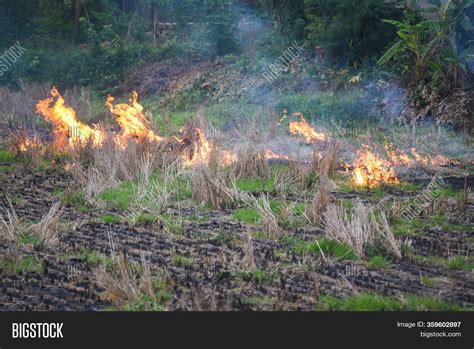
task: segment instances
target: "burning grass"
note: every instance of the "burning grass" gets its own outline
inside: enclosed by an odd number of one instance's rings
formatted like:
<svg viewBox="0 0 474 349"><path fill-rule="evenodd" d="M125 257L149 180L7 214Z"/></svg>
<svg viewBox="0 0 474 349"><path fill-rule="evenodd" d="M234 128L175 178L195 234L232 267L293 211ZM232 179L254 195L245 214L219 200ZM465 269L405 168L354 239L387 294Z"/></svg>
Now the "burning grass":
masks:
<svg viewBox="0 0 474 349"><path fill-rule="evenodd" d="M295 113L300 119L300 121L290 121L289 126L289 132L294 135L298 135L303 137L307 144L312 144L318 141L323 141L327 140L327 136L323 133L319 133L314 130L306 119L304 118L302 113Z"/></svg>

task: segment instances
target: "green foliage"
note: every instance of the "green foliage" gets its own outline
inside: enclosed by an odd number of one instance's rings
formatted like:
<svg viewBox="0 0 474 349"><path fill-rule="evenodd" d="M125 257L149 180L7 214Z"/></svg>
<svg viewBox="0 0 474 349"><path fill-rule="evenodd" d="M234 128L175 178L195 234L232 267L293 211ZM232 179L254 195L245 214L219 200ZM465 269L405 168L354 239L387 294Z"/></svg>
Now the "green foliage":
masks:
<svg viewBox="0 0 474 349"><path fill-rule="evenodd" d="M103 265L107 267L108 268L113 266L115 262L114 261L111 257L107 256L108 255L101 254L93 250L84 248L79 249L74 255L74 259L75 258L85 261L87 263L95 265Z"/></svg>
<svg viewBox="0 0 474 349"><path fill-rule="evenodd" d="M448 265L451 269L473 271L474 269L474 261L470 258L461 256L457 256L449 261Z"/></svg>
<svg viewBox="0 0 474 349"><path fill-rule="evenodd" d="M463 10L469 5L469 1L463 1L457 5L451 0L443 4L439 1L430 2L435 7L430 7L425 13L436 14L429 19L418 19L413 23L407 20L403 22L391 19L385 19L384 22L392 25L397 28L397 33L399 40L379 59L378 64L387 64L393 57L407 53L410 60L415 67L409 72L414 74L413 79L415 83L425 79L434 89L440 80L447 87L456 87L461 84L467 71L467 67L456 50L456 25L462 18Z"/></svg>
<svg viewBox="0 0 474 349"><path fill-rule="evenodd" d="M257 223L260 219L260 215L259 214L255 209L245 207L247 208L240 208L234 211L232 215L232 216L235 220L249 224L253 224Z"/></svg>
<svg viewBox="0 0 474 349"><path fill-rule="evenodd" d="M107 214L103 216L103 220L104 224L111 224L118 223L122 222L122 217L115 215Z"/></svg>
<svg viewBox="0 0 474 349"><path fill-rule="evenodd" d="M240 178L236 180L236 185L239 190L246 192L258 193L263 192L267 192L271 191L274 187L273 178L263 179L244 179Z"/></svg>
<svg viewBox="0 0 474 349"><path fill-rule="evenodd" d="M287 236L283 237L282 242L284 245L291 249L293 253L300 255L304 255L308 254L319 255L323 252L325 256L332 257L343 260L356 260L358 259L357 255L353 252L351 248L335 241L334 240L324 239L318 241L314 240L305 240L301 237L294 235L292 236Z"/></svg>
<svg viewBox="0 0 474 349"><path fill-rule="evenodd" d="M169 292L165 283L161 281L156 280L152 283L155 293L153 296L141 293L134 299L128 302L121 307L120 310L125 311L166 311L166 304L171 300L172 296Z"/></svg>
<svg viewBox="0 0 474 349"><path fill-rule="evenodd" d="M14 260L12 259L8 259L4 257L0 256L0 269L10 274L25 273L29 272L42 273L44 268L42 261L38 257L34 256L25 256Z"/></svg>
<svg viewBox="0 0 474 349"><path fill-rule="evenodd" d="M188 267L193 265L194 263L194 261L190 258L185 257L183 256L177 255L173 257L173 263L179 266Z"/></svg>
<svg viewBox="0 0 474 349"><path fill-rule="evenodd" d="M14 159L14 154L7 150L0 150L0 163L9 163L13 161Z"/></svg>
<svg viewBox="0 0 474 349"><path fill-rule="evenodd" d="M123 210L127 210L130 204L132 198L134 194L133 187L133 183L129 181L123 181L118 188L110 189L105 191L101 194L101 198L106 201L109 207L116 207Z"/></svg>
<svg viewBox="0 0 474 349"><path fill-rule="evenodd" d="M381 256L373 256L368 262L368 266L371 268L383 269L389 266L389 263L385 257Z"/></svg>
<svg viewBox="0 0 474 349"><path fill-rule="evenodd" d="M403 7L396 1L361 0L357 2L357 9L354 8L354 2L350 0L308 0L308 24L306 28L310 44L322 46L336 62L348 63L349 65L360 64L361 60L376 56L393 37L393 32L389 26L381 22L380 18L387 18L402 19Z"/></svg>
<svg viewBox="0 0 474 349"><path fill-rule="evenodd" d="M340 299L329 296L323 296L320 310L345 311L459 311L463 309L455 304L432 298L410 295L405 297L401 300L393 297L389 297L375 294L362 293L357 296L350 298Z"/></svg>

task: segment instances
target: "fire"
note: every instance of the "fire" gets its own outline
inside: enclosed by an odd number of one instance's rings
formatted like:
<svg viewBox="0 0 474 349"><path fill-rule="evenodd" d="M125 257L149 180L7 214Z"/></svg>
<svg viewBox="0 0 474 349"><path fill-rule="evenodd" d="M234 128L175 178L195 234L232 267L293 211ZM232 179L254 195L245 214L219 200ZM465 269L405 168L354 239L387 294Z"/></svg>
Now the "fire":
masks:
<svg viewBox="0 0 474 349"><path fill-rule="evenodd" d="M220 161L225 165L227 166L230 165L236 161L237 161L237 154L231 151L223 150L222 149L220 157Z"/></svg>
<svg viewBox="0 0 474 349"><path fill-rule="evenodd" d="M395 171L390 162L382 159L368 149L367 148L362 151L357 151L357 157L353 164L352 181L357 186L363 186L373 188L378 186L383 183L388 184L399 184Z"/></svg>
<svg viewBox="0 0 474 349"><path fill-rule="evenodd" d="M122 146L125 146L129 140L134 139L141 141L146 140L144 139L154 142L159 142L163 141L163 137L158 136L149 128L150 124L147 118L143 113L143 107L137 102L138 98L137 92L133 91L128 104L121 104L113 105L114 97L108 95L106 102L106 106L113 115L114 115L115 119L121 128L121 133L115 136L116 143Z"/></svg>
<svg viewBox="0 0 474 349"><path fill-rule="evenodd" d="M295 114L300 117L302 121L291 121L289 125L289 131L291 134L303 136L308 144L311 144L317 141L322 141L326 140L326 135L323 133L319 133L314 130L300 112Z"/></svg>
<svg viewBox="0 0 474 349"><path fill-rule="evenodd" d="M290 159L289 156L285 155L282 155L276 154L271 150L269 149L265 151L265 157L268 159L277 159L288 160Z"/></svg>
<svg viewBox="0 0 474 349"><path fill-rule="evenodd" d="M183 162L184 167L191 167L195 166L199 164L208 164L213 147L208 141L202 130L198 128L194 128L193 130L194 136L192 141L191 139L191 144L186 148L182 156ZM181 144L186 144L189 140L182 138L178 140Z"/></svg>
<svg viewBox="0 0 474 349"><path fill-rule="evenodd" d="M103 133L98 128L92 128L78 120L75 112L72 108L65 106L65 102L63 98L59 93L56 88L52 88L51 92L51 97L45 99L38 102L36 106L36 111L44 116L53 126L53 132L55 140L55 144L58 148L63 149L68 146L72 146L77 143L84 144L91 140L93 145L96 146L102 144Z"/></svg>
<svg viewBox="0 0 474 349"><path fill-rule="evenodd" d="M413 161L406 153L399 149L395 149L392 144L385 142L385 148L388 156L394 165L402 165L409 166L413 165Z"/></svg>
<svg viewBox="0 0 474 349"><path fill-rule="evenodd" d="M387 154L390 160L394 165L399 166L413 166L419 164L423 166L447 166L451 164L459 164L457 161L449 159L449 158L443 155L438 155L434 157L421 155L415 148L410 148L411 156L399 149L395 149L392 145L386 142L385 147Z"/></svg>
<svg viewBox="0 0 474 349"><path fill-rule="evenodd" d="M18 146L18 150L22 153L24 153L28 151L28 149L37 148L41 147L41 143L36 137L32 139L29 138L25 136L20 142Z"/></svg>

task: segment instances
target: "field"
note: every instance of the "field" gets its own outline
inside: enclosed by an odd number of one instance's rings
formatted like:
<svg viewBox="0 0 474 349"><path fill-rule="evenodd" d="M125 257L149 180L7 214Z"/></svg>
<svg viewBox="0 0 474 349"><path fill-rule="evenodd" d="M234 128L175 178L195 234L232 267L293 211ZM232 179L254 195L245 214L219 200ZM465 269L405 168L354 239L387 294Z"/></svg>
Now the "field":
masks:
<svg viewBox="0 0 474 349"><path fill-rule="evenodd" d="M0 6L0 198L0 311L121 311L400 311L474 310L474 194L471 189L474 183L474 3L467 0L359 0L356 9L352 0L230 1L191 0L169 1L139 0L4 1Z"/></svg>
<svg viewBox="0 0 474 349"><path fill-rule="evenodd" d="M201 109L181 127L171 125L162 136L156 126L130 127L144 116L142 106L132 99L129 104L109 104L111 115L123 112L117 120L121 129L102 126L101 142L83 136L93 128L78 123L81 133L73 134L62 124L66 109L54 108L61 95L54 93L42 115L53 124L52 132L41 133L35 138L19 134L5 142L1 155L2 210L0 256L2 282L0 300L5 310L457 310L473 308L474 288L472 251L474 202L470 189L473 183L471 148L461 142L455 132L430 127L413 131L390 126L342 134L312 126L301 114L287 115L284 121L272 119L225 132L212 126ZM411 141L419 147L405 151ZM1 132L14 134L6 125ZM427 135L437 133L435 143ZM446 144L454 155L446 155Z"/></svg>

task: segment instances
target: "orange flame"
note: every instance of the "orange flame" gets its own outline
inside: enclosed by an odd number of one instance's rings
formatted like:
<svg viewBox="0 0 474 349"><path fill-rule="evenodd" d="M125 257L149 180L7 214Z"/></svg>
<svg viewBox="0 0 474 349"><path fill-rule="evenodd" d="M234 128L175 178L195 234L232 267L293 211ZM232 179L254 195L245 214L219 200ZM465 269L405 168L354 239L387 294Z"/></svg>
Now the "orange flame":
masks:
<svg viewBox="0 0 474 349"><path fill-rule="evenodd" d="M265 151L265 157L268 159L277 159L288 160L290 159L289 156L285 155L280 155L273 152L273 151L269 149Z"/></svg>
<svg viewBox="0 0 474 349"><path fill-rule="evenodd" d="M352 180L355 185L373 188L378 186L383 183L388 184L399 184L395 171L390 162L382 159L368 149L364 149L363 151L357 151L357 157L353 164Z"/></svg>
<svg viewBox="0 0 474 349"><path fill-rule="evenodd" d="M326 135L323 133L319 133L314 130L306 120L300 112L295 114L300 117L302 121L291 121L289 125L289 131L291 134L303 136L308 144L311 144L317 141L322 141L326 140Z"/></svg>
<svg viewBox="0 0 474 349"><path fill-rule="evenodd" d="M42 146L40 140L35 137L32 139L29 138L25 136L21 141L18 146L18 150L23 153L27 152L29 149L38 148Z"/></svg>
<svg viewBox="0 0 474 349"><path fill-rule="evenodd" d="M38 102L36 106L36 111L44 116L53 126L53 132L55 140L55 144L58 148L63 149L68 146L72 146L77 143L84 144L90 140L96 146L102 144L102 132L96 128L92 128L78 120L75 112L72 108L65 106L65 102L63 98L59 93L56 88L52 88L51 92L51 97L45 99Z"/></svg>
<svg viewBox="0 0 474 349"><path fill-rule="evenodd" d="M387 154L389 158L394 165L401 166L412 166L418 164L425 166L446 166L452 164L458 164L460 163L447 157L443 155L438 155L433 158L430 156L424 156L418 153L418 152L415 148L411 148L410 150L412 157L411 157L406 153L398 148L396 149L390 144L386 142L385 147Z"/></svg>
<svg viewBox="0 0 474 349"><path fill-rule="evenodd" d="M143 113L143 107L137 102L138 98L137 92L133 91L128 104L121 104L113 105L114 97L108 95L106 102L106 106L113 115L114 115L115 119L121 128L121 133L115 137L115 140L118 145L125 146L129 140L134 139L141 141L145 140L156 142L160 142L164 139L157 135L151 130L149 128L149 122L147 118Z"/></svg>
<svg viewBox="0 0 474 349"><path fill-rule="evenodd" d="M194 130L196 137L196 139L190 147L187 147L182 156L183 162L184 167L191 167L195 166L199 164L208 164L213 147L208 141L202 130L196 127ZM177 140L184 144L185 140L183 139Z"/></svg>
<svg viewBox="0 0 474 349"><path fill-rule="evenodd" d="M226 150L222 150L221 153L220 157L220 161L225 165L227 166L230 165L236 161L237 161L237 154L231 151Z"/></svg>

